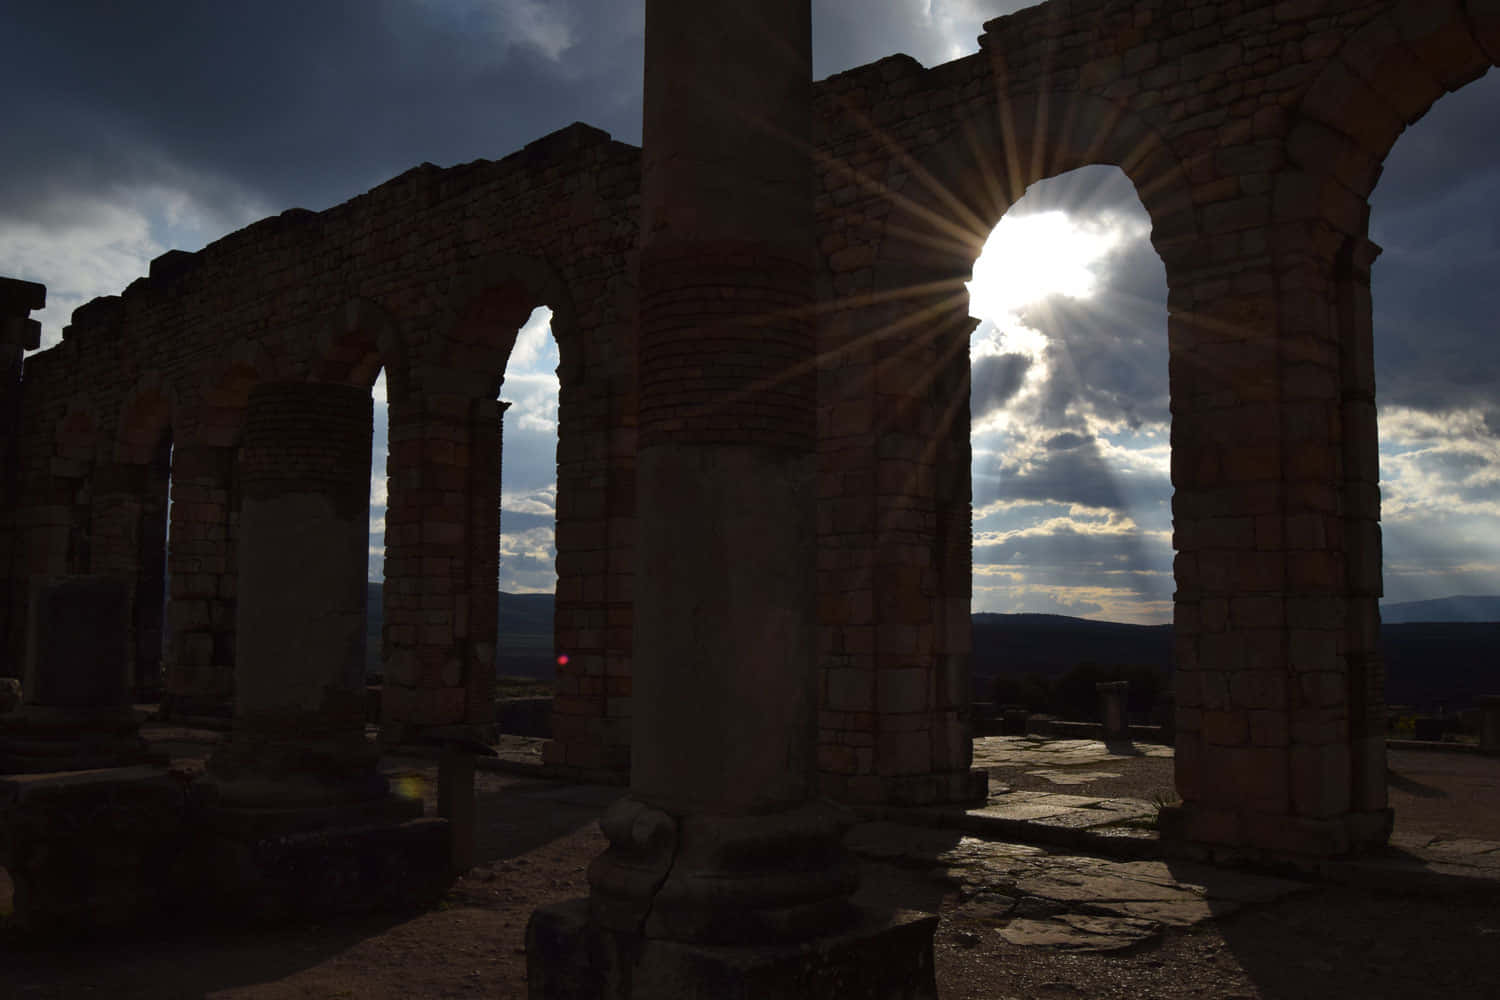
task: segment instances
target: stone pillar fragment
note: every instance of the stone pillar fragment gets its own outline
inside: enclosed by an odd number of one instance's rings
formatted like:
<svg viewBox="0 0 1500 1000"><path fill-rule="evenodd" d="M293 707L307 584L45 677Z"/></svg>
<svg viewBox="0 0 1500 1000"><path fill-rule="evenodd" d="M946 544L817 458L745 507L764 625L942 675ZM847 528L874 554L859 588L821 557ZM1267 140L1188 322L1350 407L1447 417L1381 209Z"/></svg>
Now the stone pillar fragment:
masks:
<svg viewBox="0 0 1500 1000"><path fill-rule="evenodd" d="M1103 737L1104 741L1129 741L1128 701L1129 681L1109 681L1096 683L1096 691L1099 697Z"/></svg>
<svg viewBox="0 0 1500 1000"><path fill-rule="evenodd" d="M31 604L22 708L0 720L0 773L30 773L112 767L146 761L147 751L138 734L139 724L131 703L131 687L127 653L129 589L126 581L115 577L88 576L38 583Z"/></svg>

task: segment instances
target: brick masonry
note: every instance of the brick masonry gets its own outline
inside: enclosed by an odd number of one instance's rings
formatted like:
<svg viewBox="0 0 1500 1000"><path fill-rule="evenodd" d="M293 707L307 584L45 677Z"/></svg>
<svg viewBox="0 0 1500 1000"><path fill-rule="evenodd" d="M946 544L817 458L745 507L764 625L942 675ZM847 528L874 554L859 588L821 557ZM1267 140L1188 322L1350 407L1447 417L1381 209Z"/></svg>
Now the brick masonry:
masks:
<svg viewBox="0 0 1500 1000"><path fill-rule="evenodd" d="M1482 75L1500 56L1500 5L1493 0L1053 1L987 23L978 54L930 69L897 55L817 84L815 132L819 167L818 366L820 713L817 755L825 792L856 801L952 800L970 792L967 723L970 577L967 310L962 284L993 225L1031 182L1094 162L1120 165L1146 206L1168 278L1177 600L1178 782L1195 837L1331 853L1376 838L1384 808L1383 678L1376 645L1380 567L1369 278L1368 197L1394 140L1440 96ZM636 387L634 334L639 152L578 124L502 160L441 169L425 164L329 212L286 211L192 254L167 254L123 294L80 307L62 345L26 360L7 528L11 603L35 574L132 569L162 472L153 456L169 432L193 503L175 504L166 674L173 696L223 698L233 642L235 447L249 385L271 378L370 384L382 364L389 374L392 413L385 653L393 723L430 724L486 720L474 679L493 638L493 572L483 561L498 496L496 391L515 332L533 305L552 305L561 358L557 644L571 659L560 675L549 760L584 771L625 767L628 752Z"/></svg>

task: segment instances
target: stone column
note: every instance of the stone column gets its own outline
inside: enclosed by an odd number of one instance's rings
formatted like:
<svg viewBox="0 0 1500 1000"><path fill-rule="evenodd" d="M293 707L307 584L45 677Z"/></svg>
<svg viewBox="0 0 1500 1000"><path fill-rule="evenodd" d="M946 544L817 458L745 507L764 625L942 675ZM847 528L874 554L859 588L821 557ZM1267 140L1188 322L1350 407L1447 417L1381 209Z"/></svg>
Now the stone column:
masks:
<svg viewBox="0 0 1500 1000"><path fill-rule="evenodd" d="M611 847L590 867L589 931L563 907L538 911L528 932L532 996L700 995L780 995L829 993L837 980L841 995L920 995L932 993L931 920L855 914L848 900L858 873L840 847L847 814L815 796L815 428L810 33L809 0L648 0L640 280L640 422L631 795L613 806L601 822ZM596 982L579 983L575 966L590 954ZM816 950L790 943L819 937L830 943Z"/></svg>
<svg viewBox="0 0 1500 1000"><path fill-rule="evenodd" d="M210 759L209 768L222 804L237 806L319 806L378 800L386 793L386 780L376 773L377 749L365 739L364 606L372 411L368 391L338 384L268 383L255 387L250 397L241 460L243 491L240 531L234 722L230 740Z"/></svg>
<svg viewBox="0 0 1500 1000"><path fill-rule="evenodd" d="M387 512L384 647L383 738L394 743L458 734L487 743L493 739L501 441L501 422L505 404L492 399L471 399L433 379L426 387L419 406L393 402L391 411L390 494Z"/></svg>
<svg viewBox="0 0 1500 1000"><path fill-rule="evenodd" d="M15 650L20 647L16 633L24 628L25 614L24 591L16 564L18 559L15 514L19 496L16 467L23 352L39 347L40 331L38 321L29 318L28 313L45 306L45 285L0 277L0 650Z"/></svg>

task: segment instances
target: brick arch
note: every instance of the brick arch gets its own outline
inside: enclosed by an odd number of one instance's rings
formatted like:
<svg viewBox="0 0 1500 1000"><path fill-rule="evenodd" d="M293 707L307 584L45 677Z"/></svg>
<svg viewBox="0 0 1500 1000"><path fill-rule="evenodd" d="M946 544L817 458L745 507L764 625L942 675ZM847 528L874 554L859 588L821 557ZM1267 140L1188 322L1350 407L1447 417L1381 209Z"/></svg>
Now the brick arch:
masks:
<svg viewBox="0 0 1500 1000"><path fill-rule="evenodd" d="M153 370L142 375L127 393L120 410L116 427L114 457L116 462L129 465L151 464L164 434L170 433L178 424L177 389L158 372Z"/></svg>
<svg viewBox="0 0 1500 1000"><path fill-rule="evenodd" d="M245 411L251 389L257 384L275 379L275 367L268 353L260 343L239 338L202 370L196 381L197 395L194 420L187 421L194 429L194 442L217 447L230 447L237 445L243 432Z"/></svg>
<svg viewBox="0 0 1500 1000"><path fill-rule="evenodd" d="M873 276L878 290L897 286L902 276L918 274L940 282L967 275L999 218L1036 182L1088 165L1117 165L1130 179L1152 222L1152 243L1165 262L1190 255L1199 231L1198 217L1183 164L1164 137L1132 112L1109 100L1073 91L1004 96L988 115L960 120L944 137L926 149L901 155L897 169L908 177L891 187L891 212Z"/></svg>
<svg viewBox="0 0 1500 1000"><path fill-rule="evenodd" d="M94 460L99 439L100 423L97 404L90 394L80 392L72 396L68 401L62 416L54 428L53 443L53 456L68 463L83 471Z"/></svg>
<svg viewBox="0 0 1500 1000"><path fill-rule="evenodd" d="M572 294L554 267L542 257L499 252L471 263L453 284L448 294L448 316L441 326L446 335L439 343L433 361L435 368L493 377L493 389L480 388L490 398L497 397L518 332L534 309L545 304L553 311L551 326L559 350L559 377L565 392L581 378L585 369L584 348L577 334Z"/></svg>
<svg viewBox="0 0 1500 1000"><path fill-rule="evenodd" d="M819 575L823 678L819 760L825 790L837 798L917 802L974 798L969 728L971 549L968 341L974 327L964 283L996 223L1028 187L1040 180L1095 163L1117 165L1130 179L1153 224L1152 242L1169 269L1189 265L1199 238L1199 214L1180 158L1158 131L1117 103L1073 90L1004 95L981 110L954 117L926 147L898 151L876 200L885 202L886 220L870 263L868 291L825 312L820 335L820 444L823 472L820 523L821 562L839 567Z"/></svg>
<svg viewBox="0 0 1500 1000"><path fill-rule="evenodd" d="M370 389L382 369L386 371L388 391L393 394L403 394L408 390L410 363L404 339L397 324L385 309L367 298L355 297L325 316L318 325L314 337L314 355L310 373L313 381L336 382Z"/></svg>
<svg viewBox="0 0 1500 1000"><path fill-rule="evenodd" d="M1379 178L1382 162L1403 131L1423 116L1439 98L1475 80L1500 62L1500 15L1480 0L1400 0L1353 32L1317 74L1293 113L1286 138L1287 169L1277 177L1275 196L1280 219L1320 219L1347 236L1363 240L1368 220L1367 200Z"/></svg>

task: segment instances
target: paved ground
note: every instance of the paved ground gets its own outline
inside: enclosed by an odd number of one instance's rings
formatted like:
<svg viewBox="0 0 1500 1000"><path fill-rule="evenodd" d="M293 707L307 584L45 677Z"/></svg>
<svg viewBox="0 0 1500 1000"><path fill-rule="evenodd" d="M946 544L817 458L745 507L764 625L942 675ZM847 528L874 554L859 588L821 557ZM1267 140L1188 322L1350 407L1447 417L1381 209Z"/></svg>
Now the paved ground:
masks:
<svg viewBox="0 0 1500 1000"><path fill-rule="evenodd" d="M1171 752L1159 747L1111 747L1089 740L1050 741L995 737L978 742L975 762L990 770L993 795L983 807L966 811L926 811L868 821L852 830L848 843L863 863L862 899L940 913L935 949L944 997L1248 997L1493 996L1493 945L1498 940L1500 760L1452 754L1396 752L1390 755L1399 851L1348 867L1340 885L1162 857L1150 824L1159 801L1171 795ZM259 1000L339 996L419 998L524 995L523 926L535 905L586 893L583 870L604 846L594 819L624 789L544 780L533 741L507 740L494 764L479 773L478 867L458 883L441 906L420 915L273 929L252 935L209 932L182 938L92 944L87 951L21 951L0 933L0 997L205 997ZM432 802L435 762L417 755L386 759L392 779ZM181 760L203 757L212 733L158 730L152 737ZM0 910L9 888L0 877Z"/></svg>

